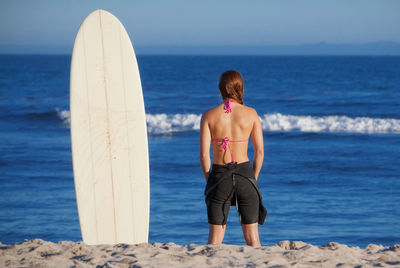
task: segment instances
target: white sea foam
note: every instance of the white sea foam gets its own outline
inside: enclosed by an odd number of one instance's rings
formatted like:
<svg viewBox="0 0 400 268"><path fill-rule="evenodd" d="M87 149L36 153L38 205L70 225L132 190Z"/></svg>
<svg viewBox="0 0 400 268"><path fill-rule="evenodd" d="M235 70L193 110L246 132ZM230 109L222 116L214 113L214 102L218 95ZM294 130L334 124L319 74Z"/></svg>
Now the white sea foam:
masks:
<svg viewBox="0 0 400 268"><path fill-rule="evenodd" d="M263 131L276 131L289 132L293 131L308 132L336 132L359 133L385 133L400 134L400 119L385 119L365 117L356 117L352 118L347 116L321 116L321 117L301 115L283 115L279 113L265 114L260 117ZM201 115L193 114L147 114L146 117L148 132L152 134L158 134L199 130ZM56 109L59 118L69 127L70 122L70 112L67 110L62 110Z"/></svg>
<svg viewBox="0 0 400 268"><path fill-rule="evenodd" d="M147 114L146 117L148 132L151 133L166 133L186 131L193 130L200 130L200 122L201 116L194 114L174 114L170 115L164 114Z"/></svg>
<svg viewBox="0 0 400 268"><path fill-rule="evenodd" d="M313 132L337 132L360 133L400 133L400 119L385 119L365 117L358 117L352 118L345 116L335 116L337 115L319 117L309 116L305 116L283 115L279 113L272 114L265 114L261 120L263 130L270 131L290 131Z"/></svg>
<svg viewBox="0 0 400 268"><path fill-rule="evenodd" d="M56 108L56 110L58 117L62 120L65 125L69 126L70 124L70 111L68 110L61 110L58 108Z"/></svg>

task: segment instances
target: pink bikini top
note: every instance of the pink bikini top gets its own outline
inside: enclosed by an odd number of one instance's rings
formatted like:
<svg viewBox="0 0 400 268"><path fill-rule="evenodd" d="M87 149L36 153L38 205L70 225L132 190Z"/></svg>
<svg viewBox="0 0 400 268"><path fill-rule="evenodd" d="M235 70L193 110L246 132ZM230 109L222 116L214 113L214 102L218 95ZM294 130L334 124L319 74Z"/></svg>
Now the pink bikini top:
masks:
<svg viewBox="0 0 400 268"><path fill-rule="evenodd" d="M247 142L248 140L249 139L243 140L231 140L227 137L223 138L225 139L211 139L214 141L222 142L221 145L223 150L226 151L228 148L232 159L232 162L228 163L229 164L237 163L236 162L230 147L230 143L233 142ZM231 113L232 111L230 104L230 102L233 102L238 103L235 101L228 100L224 102L224 107L225 113Z"/></svg>

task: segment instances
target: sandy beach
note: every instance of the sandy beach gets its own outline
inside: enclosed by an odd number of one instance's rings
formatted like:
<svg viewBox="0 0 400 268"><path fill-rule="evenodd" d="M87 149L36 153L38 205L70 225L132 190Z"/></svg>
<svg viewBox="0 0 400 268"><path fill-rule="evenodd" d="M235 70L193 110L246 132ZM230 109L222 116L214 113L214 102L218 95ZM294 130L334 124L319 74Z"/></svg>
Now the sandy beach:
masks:
<svg viewBox="0 0 400 268"><path fill-rule="evenodd" d="M333 242L323 246L317 246L298 241L282 241L273 246L265 246L258 249L246 246L228 245L179 245L172 243L161 244L161 243L130 245L125 244L89 246L81 242L61 241L57 243L49 242L40 239L36 239L14 244L6 245L0 243L0 267L136 267L277 267L400 267L400 245L398 244L388 247L372 244L363 249Z"/></svg>

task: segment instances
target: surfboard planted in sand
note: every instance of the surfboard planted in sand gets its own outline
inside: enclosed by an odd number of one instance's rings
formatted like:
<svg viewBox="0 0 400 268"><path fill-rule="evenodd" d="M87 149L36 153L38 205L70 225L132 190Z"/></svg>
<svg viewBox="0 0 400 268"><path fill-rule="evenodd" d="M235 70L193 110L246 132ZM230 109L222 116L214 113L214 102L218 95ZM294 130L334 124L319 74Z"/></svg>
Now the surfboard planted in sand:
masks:
<svg viewBox="0 0 400 268"><path fill-rule="evenodd" d="M91 245L123 243L135 244L148 241L149 217L149 168L147 134L144 104L139 72L135 54L129 37L124 27L116 17L104 10L97 10L88 15L80 27L76 36L72 57L70 83L71 134L74 179L79 217L83 242Z"/></svg>

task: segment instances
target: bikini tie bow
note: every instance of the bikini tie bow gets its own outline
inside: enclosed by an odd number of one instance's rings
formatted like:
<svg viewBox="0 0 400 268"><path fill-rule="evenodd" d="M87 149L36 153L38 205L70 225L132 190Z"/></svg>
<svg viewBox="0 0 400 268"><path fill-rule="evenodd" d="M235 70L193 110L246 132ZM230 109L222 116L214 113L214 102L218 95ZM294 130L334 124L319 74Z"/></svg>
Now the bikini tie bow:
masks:
<svg viewBox="0 0 400 268"><path fill-rule="evenodd" d="M230 101L228 100L224 102L224 107L225 113L230 113L232 112L230 104Z"/></svg>
<svg viewBox="0 0 400 268"><path fill-rule="evenodd" d="M228 148L230 140L228 137L226 137L222 140L222 144L221 145L223 150L226 150Z"/></svg>

